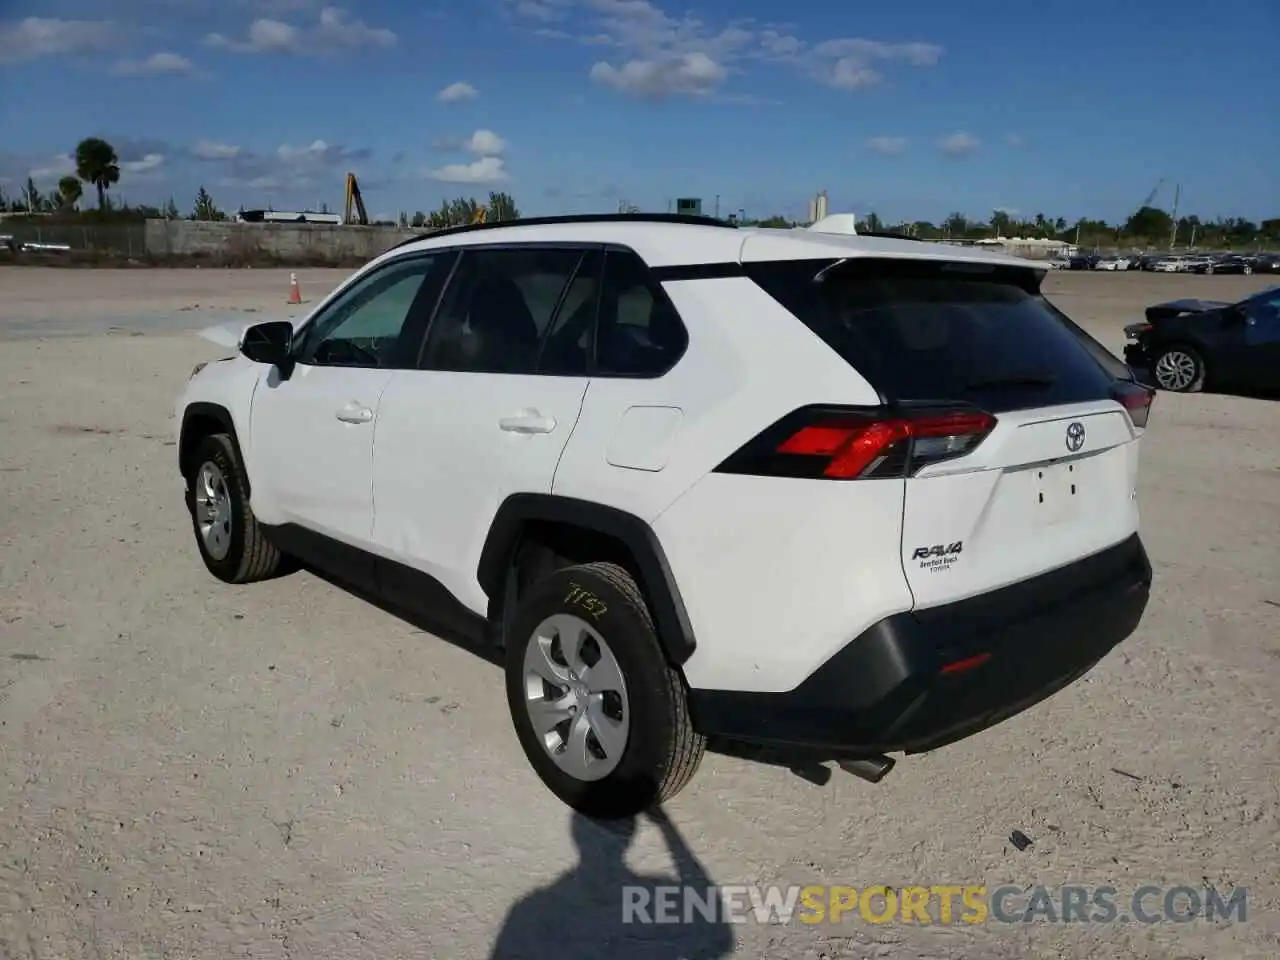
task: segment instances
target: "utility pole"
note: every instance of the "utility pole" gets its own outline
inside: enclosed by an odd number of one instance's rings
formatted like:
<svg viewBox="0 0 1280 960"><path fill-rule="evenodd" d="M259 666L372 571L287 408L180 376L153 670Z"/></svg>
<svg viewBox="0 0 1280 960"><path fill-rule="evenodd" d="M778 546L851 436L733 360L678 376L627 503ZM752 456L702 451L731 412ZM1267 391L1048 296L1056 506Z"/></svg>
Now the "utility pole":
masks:
<svg viewBox="0 0 1280 960"><path fill-rule="evenodd" d="M1178 216L1178 209L1180 197L1180 184L1175 185L1175 194L1173 206L1172 217L1173 223L1169 248L1171 253L1176 243Z"/></svg>
<svg viewBox="0 0 1280 960"><path fill-rule="evenodd" d="M715 195L714 217L719 220L720 212L720 195Z"/></svg>

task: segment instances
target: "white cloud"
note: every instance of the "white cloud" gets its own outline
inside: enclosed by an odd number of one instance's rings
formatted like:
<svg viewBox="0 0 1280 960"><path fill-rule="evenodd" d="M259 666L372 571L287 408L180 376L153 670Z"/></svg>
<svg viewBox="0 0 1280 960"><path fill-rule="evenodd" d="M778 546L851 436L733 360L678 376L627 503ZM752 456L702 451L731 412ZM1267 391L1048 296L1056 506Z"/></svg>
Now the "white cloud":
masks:
<svg viewBox="0 0 1280 960"><path fill-rule="evenodd" d="M871 137L866 143L872 150L885 155L896 155L902 153L906 147L907 141L904 137L887 136Z"/></svg>
<svg viewBox="0 0 1280 960"><path fill-rule="evenodd" d="M437 95L437 100L442 103L452 104L475 100L479 95L476 88L466 82L457 82L444 87Z"/></svg>
<svg viewBox="0 0 1280 960"><path fill-rule="evenodd" d="M950 156L957 157L968 155L974 152L980 145L978 140L966 132L957 132L941 140L939 146L942 152Z"/></svg>
<svg viewBox="0 0 1280 960"><path fill-rule="evenodd" d="M445 183L466 184L486 184L506 182L509 178L502 158L489 156L481 158L471 163L455 163L426 171L424 175L427 179Z"/></svg>
<svg viewBox="0 0 1280 960"><path fill-rule="evenodd" d="M466 149L480 157L494 157L503 153L507 145L505 141L495 133L489 130L483 129L474 132L466 144Z"/></svg>
<svg viewBox="0 0 1280 960"><path fill-rule="evenodd" d="M121 60L114 66L112 72L120 75L135 76L165 74L176 75L192 75L195 71L194 64L188 59L172 52L159 52L141 60Z"/></svg>
<svg viewBox="0 0 1280 960"><path fill-rule="evenodd" d="M260 175L246 179L234 176L222 177L215 181L215 186L233 189L256 191L278 191L290 187L308 187L313 185L315 181L305 180L298 180L271 175Z"/></svg>
<svg viewBox="0 0 1280 960"><path fill-rule="evenodd" d="M466 137L449 136L437 138L432 143L433 149L449 152L468 152L480 157L497 156L505 152L507 145L506 141L494 132L486 129L481 129Z"/></svg>
<svg viewBox="0 0 1280 960"><path fill-rule="evenodd" d="M347 50L390 47L396 45L397 37L390 29L369 27L364 21L350 19L346 12L337 7L325 7L320 12L317 22L313 25L301 27L277 19L261 18L250 23L245 39L233 39L219 33L208 34L204 40L208 45L241 53L289 53L301 55L319 55L332 54Z"/></svg>
<svg viewBox="0 0 1280 960"><path fill-rule="evenodd" d="M858 90L873 87L882 82L884 76L856 58L840 58L826 67L824 73L825 82L834 88L846 90Z"/></svg>
<svg viewBox="0 0 1280 960"><path fill-rule="evenodd" d="M659 99L677 95L705 95L711 93L727 76L726 69L703 52L693 52L674 57L658 59L631 59L618 68L606 62L598 62L591 68L590 76L593 81L613 88L628 95L644 98Z"/></svg>
<svg viewBox="0 0 1280 960"><path fill-rule="evenodd" d="M507 0L507 9L517 18L527 21L533 33L548 39L572 41L586 46L612 46L621 56L594 64L591 78L633 95L655 97L675 95L706 96L750 63L786 64L830 86L850 90L865 89L881 82L884 71L893 66L926 67L935 65L944 53L939 45L919 41L892 43L862 38L843 38L809 42L783 27L746 19L713 24L690 14L672 15L652 0Z"/></svg>
<svg viewBox="0 0 1280 960"><path fill-rule="evenodd" d="M212 161L234 159L242 153L239 146L224 144L205 140L201 140L191 147L191 154L198 159Z"/></svg>
<svg viewBox="0 0 1280 960"><path fill-rule="evenodd" d="M164 164L166 157L161 153L149 153L136 160L119 163L122 173L136 174L154 172Z"/></svg>
<svg viewBox="0 0 1280 960"><path fill-rule="evenodd" d="M200 141L188 148L188 153L195 159L214 165L223 172L212 181L214 186L262 195L268 193L296 196L299 191L311 191L318 187L332 191L340 188L342 170L360 173L359 164L371 157L371 151L363 148L351 148L317 139L308 144L298 146L283 144L273 151L258 152L239 146L207 140Z"/></svg>
<svg viewBox="0 0 1280 960"><path fill-rule="evenodd" d="M890 65L903 63L919 68L935 66L944 52L940 46L920 42L888 43L860 38L845 38L825 41L792 55L792 59L800 59L817 79L837 89L858 90L876 86L883 81L883 69Z"/></svg>
<svg viewBox="0 0 1280 960"><path fill-rule="evenodd" d="M73 157L65 154L52 157L41 165L28 170L28 177L38 184L56 181L66 176L75 174L75 163Z"/></svg>
<svg viewBox="0 0 1280 960"><path fill-rule="evenodd" d="M35 17L29 17L20 21L0 22L0 64L28 61L48 56L65 55L98 52L114 46L119 36L116 25L110 21L66 20Z"/></svg>
<svg viewBox="0 0 1280 960"><path fill-rule="evenodd" d="M371 152L365 149L353 150L337 145L332 145L318 138L305 147L295 147L288 145L281 145L276 152L278 160L287 164L307 166L334 166L353 161L367 159Z"/></svg>
<svg viewBox="0 0 1280 960"><path fill-rule="evenodd" d="M828 59L851 58L865 62L880 61L904 61L913 66L924 67L937 65L944 51L937 45L917 42L899 43L888 43L858 38L826 40L813 47L812 52L815 56Z"/></svg>
<svg viewBox="0 0 1280 960"><path fill-rule="evenodd" d="M562 18L567 4L553 0L514 0L514 11L516 15L527 19L545 21L554 21Z"/></svg>

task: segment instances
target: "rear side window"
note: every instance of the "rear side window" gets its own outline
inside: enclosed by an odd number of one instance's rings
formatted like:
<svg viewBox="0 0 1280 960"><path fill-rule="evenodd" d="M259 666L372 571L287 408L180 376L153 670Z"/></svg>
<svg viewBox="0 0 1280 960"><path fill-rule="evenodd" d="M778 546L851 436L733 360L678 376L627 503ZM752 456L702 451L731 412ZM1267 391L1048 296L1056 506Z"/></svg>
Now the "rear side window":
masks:
<svg viewBox="0 0 1280 960"><path fill-rule="evenodd" d="M595 376L656 378L670 370L683 354L688 344L687 332L676 310L660 286L651 278L647 265L632 251L611 249L606 253L597 328Z"/></svg>
<svg viewBox="0 0 1280 960"><path fill-rule="evenodd" d="M1093 348L1107 352L1036 293L1028 271L991 269L919 261L866 259L843 262L785 261L748 265L748 272L757 283L863 375L891 402L971 403L996 412L1110 398L1116 373L1107 370ZM820 283L813 279L825 265L830 266Z"/></svg>

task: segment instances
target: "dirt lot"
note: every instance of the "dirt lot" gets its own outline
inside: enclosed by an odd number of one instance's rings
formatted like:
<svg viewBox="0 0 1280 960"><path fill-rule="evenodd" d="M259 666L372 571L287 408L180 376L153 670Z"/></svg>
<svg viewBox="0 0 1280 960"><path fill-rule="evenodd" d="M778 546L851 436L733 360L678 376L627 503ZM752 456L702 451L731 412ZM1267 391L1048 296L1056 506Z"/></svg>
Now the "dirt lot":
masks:
<svg viewBox="0 0 1280 960"><path fill-rule="evenodd" d="M741 957L1276 958L1280 946L1280 402L1211 395L1158 397L1144 450L1143 533L1156 568L1155 596L1141 629L1083 681L1007 724L932 755L909 759L876 787L842 774L818 788L785 771L715 754L669 811L683 843L715 883L1115 885L1121 901L1143 884L1249 888L1245 923L900 925L685 927L623 927L619 889L624 877L674 875L667 836L646 821L623 860L624 842L595 826L575 823L527 768L509 724L498 670L306 573L243 589L221 586L202 570L182 507L172 442L171 403L193 363L220 353L190 329L286 312L287 271L49 271L12 269L0 274L0 558L0 958L479 958L514 940L531 956L725 957L724 936ZM1053 299L1113 347L1145 303L1184 295L1231 298L1266 284L1254 278L1063 274L1048 281ZM342 274L300 271L304 297L317 300ZM1016 828L1035 842L1020 852L1008 840Z"/></svg>

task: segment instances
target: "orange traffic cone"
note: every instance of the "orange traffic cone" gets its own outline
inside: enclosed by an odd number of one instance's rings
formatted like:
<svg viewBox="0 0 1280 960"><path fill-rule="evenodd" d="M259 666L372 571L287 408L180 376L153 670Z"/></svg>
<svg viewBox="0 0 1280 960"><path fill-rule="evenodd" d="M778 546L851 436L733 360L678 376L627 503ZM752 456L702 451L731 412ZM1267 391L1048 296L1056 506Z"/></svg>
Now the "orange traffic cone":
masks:
<svg viewBox="0 0 1280 960"><path fill-rule="evenodd" d="M297 278L296 273L290 273L290 288L289 292L288 303L292 305L298 305L302 303L302 299L299 284Z"/></svg>

